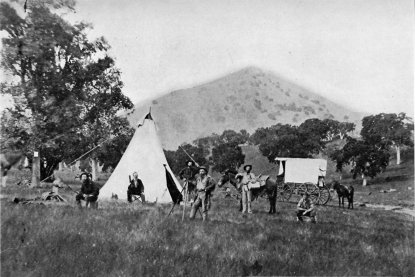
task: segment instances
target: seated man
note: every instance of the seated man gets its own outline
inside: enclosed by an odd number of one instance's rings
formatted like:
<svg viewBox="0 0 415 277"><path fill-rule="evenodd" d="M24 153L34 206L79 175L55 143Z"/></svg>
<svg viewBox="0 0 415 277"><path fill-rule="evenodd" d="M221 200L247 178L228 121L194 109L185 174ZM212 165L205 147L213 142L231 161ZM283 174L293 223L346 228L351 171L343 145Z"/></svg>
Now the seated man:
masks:
<svg viewBox="0 0 415 277"><path fill-rule="evenodd" d="M317 221L316 212L314 209L314 205L311 200L309 196L309 193L305 192L303 196L300 200L297 206L297 221L303 221L303 216L311 218L311 222L316 223Z"/></svg>
<svg viewBox="0 0 415 277"><path fill-rule="evenodd" d="M138 178L138 173L136 172L133 173L133 177L132 181L130 178L130 184L128 187L127 194L127 198L128 202L132 203L132 196L135 195L139 196L141 199L142 203L145 203L144 186L141 180L141 179Z"/></svg>
<svg viewBox="0 0 415 277"><path fill-rule="evenodd" d="M81 209L81 200L84 200L91 204L91 207L97 207L96 203L99 193L99 189L97 185L91 180L91 174L84 172L80 175L80 176L82 183L82 184L80 192L76 195L76 202Z"/></svg>

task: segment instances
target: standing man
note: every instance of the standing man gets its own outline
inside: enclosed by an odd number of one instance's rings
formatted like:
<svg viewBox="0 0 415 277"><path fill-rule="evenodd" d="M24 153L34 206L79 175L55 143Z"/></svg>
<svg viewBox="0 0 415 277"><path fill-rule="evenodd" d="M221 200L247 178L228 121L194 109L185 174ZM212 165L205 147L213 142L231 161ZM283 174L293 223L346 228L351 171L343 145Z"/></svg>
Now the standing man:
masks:
<svg viewBox="0 0 415 277"><path fill-rule="evenodd" d="M297 221L303 221L302 217L304 216L309 217L311 218L311 222L316 223L317 219L316 218L316 213L314 209L314 205L311 200L308 192L305 192L303 196L300 200L297 206Z"/></svg>
<svg viewBox="0 0 415 277"><path fill-rule="evenodd" d="M128 187L127 194L127 198L128 202L132 203L132 196L135 195L139 196L141 199L142 203L145 203L144 186L141 180L141 179L138 178L138 174L139 173L135 172L133 174L133 179L130 179L130 184Z"/></svg>
<svg viewBox="0 0 415 277"><path fill-rule="evenodd" d="M197 197L192 207L190 214L190 219L194 219L195 215L198 210L201 205L202 207L202 215L203 221L207 220L208 204L208 196L211 192L215 186L215 182L208 174L207 176L207 171L206 167L200 167L199 170L199 174L197 178L196 179L196 185Z"/></svg>
<svg viewBox="0 0 415 277"><path fill-rule="evenodd" d="M96 203L99 193L99 189L97 185L93 182L91 181L91 177L92 177L90 173L83 172L82 174L81 172L80 178L82 182L82 184L80 192L76 195L76 202L79 207L82 208L81 204L81 200L84 200L91 203L91 207L96 207L95 203Z"/></svg>
<svg viewBox="0 0 415 277"><path fill-rule="evenodd" d="M245 165L244 168L244 173L240 174L242 175L241 183L242 203L242 213L252 213L251 204L252 197L252 193L250 189L250 184L255 183L257 180L256 175L251 172L252 168L252 165Z"/></svg>
<svg viewBox="0 0 415 277"><path fill-rule="evenodd" d="M185 183L185 185L187 181L188 196L187 194L188 199L187 200L191 202L193 201L195 192L196 184L196 177L198 170L196 166L194 161L190 160L189 160L185 162L187 166L180 171L179 174L180 179L184 179Z"/></svg>

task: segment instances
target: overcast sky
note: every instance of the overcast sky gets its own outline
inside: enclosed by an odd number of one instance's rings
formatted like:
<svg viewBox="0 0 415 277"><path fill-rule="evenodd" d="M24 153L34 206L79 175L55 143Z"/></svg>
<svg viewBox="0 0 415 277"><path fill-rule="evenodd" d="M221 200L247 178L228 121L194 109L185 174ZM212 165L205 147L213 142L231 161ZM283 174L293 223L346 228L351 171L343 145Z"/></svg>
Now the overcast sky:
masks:
<svg viewBox="0 0 415 277"><path fill-rule="evenodd" d="M201 1L137 0L78 0L77 11L73 18L90 22L95 26L92 36L99 35L106 37L112 47L111 53L122 72L122 78L125 84L124 92L136 103L178 89L194 86L248 66L255 66L275 73L355 110L372 113L405 111L413 116L414 72L414 39L413 35L414 5L413 0L311 0L307 1L289 0L282 1L274 0Z"/></svg>

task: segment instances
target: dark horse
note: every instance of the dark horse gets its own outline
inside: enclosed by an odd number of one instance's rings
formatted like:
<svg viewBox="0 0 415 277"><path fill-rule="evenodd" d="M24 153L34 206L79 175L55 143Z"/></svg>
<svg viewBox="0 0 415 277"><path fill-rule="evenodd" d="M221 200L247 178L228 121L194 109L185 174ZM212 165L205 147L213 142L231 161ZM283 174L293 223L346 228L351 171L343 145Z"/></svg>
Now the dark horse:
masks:
<svg viewBox="0 0 415 277"><path fill-rule="evenodd" d="M339 208L341 205L344 209L344 198L347 198L348 202L348 209L353 209L353 202L354 190L353 186L349 186L349 187L342 185L337 181L335 181L332 183L332 187L337 193L339 201Z"/></svg>
<svg viewBox="0 0 415 277"><path fill-rule="evenodd" d="M277 186L277 181L269 176L266 181L264 186L262 186L259 188L251 188L252 194L252 198L254 199L258 198L262 194L266 193L268 197L270 205L269 213L272 214L276 213ZM228 168L223 174L220 178L218 182L218 187L221 187L228 182L232 184L235 188L239 190L237 187L238 182L236 178L237 172ZM242 208L242 202L240 199L240 205Z"/></svg>

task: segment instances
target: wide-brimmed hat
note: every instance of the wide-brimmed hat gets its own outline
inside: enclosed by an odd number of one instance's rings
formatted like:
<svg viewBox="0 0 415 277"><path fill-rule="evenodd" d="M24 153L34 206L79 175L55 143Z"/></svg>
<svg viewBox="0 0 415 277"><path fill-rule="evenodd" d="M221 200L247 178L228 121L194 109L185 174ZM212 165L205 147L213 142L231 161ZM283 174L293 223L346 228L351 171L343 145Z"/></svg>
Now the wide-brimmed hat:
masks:
<svg viewBox="0 0 415 277"><path fill-rule="evenodd" d="M186 166L189 162L193 164L191 165L195 165L195 162L192 160L187 160L186 162Z"/></svg>
<svg viewBox="0 0 415 277"><path fill-rule="evenodd" d="M248 164L243 167L243 168L246 172L247 169L245 168L250 167L251 170L253 168L252 165Z"/></svg>
<svg viewBox="0 0 415 277"><path fill-rule="evenodd" d="M199 169L199 171L203 169L204 171L205 169L206 174L208 172L207 168L205 166L201 166L197 169Z"/></svg>

